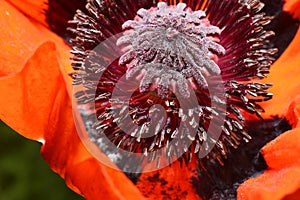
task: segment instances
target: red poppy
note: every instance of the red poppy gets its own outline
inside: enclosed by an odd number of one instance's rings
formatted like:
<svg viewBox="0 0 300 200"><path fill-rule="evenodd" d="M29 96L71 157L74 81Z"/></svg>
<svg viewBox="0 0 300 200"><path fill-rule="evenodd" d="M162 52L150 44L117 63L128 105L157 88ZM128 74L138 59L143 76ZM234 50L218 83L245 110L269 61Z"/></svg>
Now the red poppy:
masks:
<svg viewBox="0 0 300 200"><path fill-rule="evenodd" d="M159 176L154 173L142 174L136 186L123 173L112 169L100 163L86 150L77 134L72 113L72 81L69 75L72 71L69 55L70 48L63 40L49 29L43 9L47 9L45 1L39 0L34 3L27 1L6 1L0 0L0 7L1 32L0 39L1 58L0 71L0 84L1 104L0 119L19 133L26 137L43 143L41 153L52 169L63 177L70 188L88 199L97 199L101 198L114 199L129 199L160 198L167 189L172 198L201 199L190 181L191 171L195 169L195 161L186 166L181 167L179 163L174 163L171 167L160 170ZM273 83L274 87L270 90L274 95L273 99L262 104L266 112L263 116L266 118L273 115L285 116L292 125L293 129L286 132L265 146L262 150L265 159L269 168L260 176L248 179L238 189L238 199L295 199L299 198L300 182L297 178L300 174L299 150L300 135L299 122L299 98L300 86L298 82L300 74L297 65L300 61L300 53L297 48L300 41L300 35L299 30L292 42L282 55L271 68L271 74L263 81ZM292 13L294 17L299 17L300 0L288 0L283 9ZM151 179L155 179L155 184L151 184Z"/></svg>

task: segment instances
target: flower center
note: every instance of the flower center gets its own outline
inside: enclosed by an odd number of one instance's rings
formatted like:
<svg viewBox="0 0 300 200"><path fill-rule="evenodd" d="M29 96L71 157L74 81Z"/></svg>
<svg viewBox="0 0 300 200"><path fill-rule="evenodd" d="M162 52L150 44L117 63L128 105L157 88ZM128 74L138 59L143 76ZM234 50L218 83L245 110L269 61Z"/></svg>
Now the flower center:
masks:
<svg viewBox="0 0 300 200"><path fill-rule="evenodd" d="M127 13L128 9L133 5L131 1L102 1L90 0L86 6L88 14L78 11L70 23L77 28L69 28L75 36L72 40L73 68L77 71L74 77L74 85L78 85L79 89L75 95L79 104L84 106L84 114L88 116L86 126L89 131L87 137L109 156L115 154L107 146L117 151L118 158L116 162L120 168L126 171L131 170L156 162L157 169L176 160L187 163L195 156L202 170L216 163L224 165L224 161L240 146L249 142L253 137L249 134L247 123L248 115L261 117L260 113L264 111L258 103L271 99L272 95L267 91L272 85L254 82L255 79L265 78L274 59L272 56L277 50L271 46L268 39L275 33L264 28L272 18L261 12L263 5L259 0L203 1L188 1L190 8L183 3L168 5L162 2L149 9L144 9L153 6L154 1L140 1ZM116 41L116 37L123 29L125 34ZM167 1L172 4L179 1ZM136 166L136 161L141 164ZM199 8L206 11L197 10Z"/></svg>
<svg viewBox="0 0 300 200"><path fill-rule="evenodd" d="M225 55L225 50L218 42L218 36L221 31L218 27L212 26L206 16L205 12L200 10L194 11L186 7L186 3L180 3L175 6L169 6L163 2L159 2L157 7L153 7L147 10L142 8L138 12L134 20L126 21L121 28L126 29L124 36L117 41L117 45L122 46L125 53L120 57L119 64L127 66L126 78L136 77L140 82L140 92L146 92L153 90L157 90L159 98L167 98L172 90L173 93L177 89L182 96L188 98L190 95L188 88L188 84L194 88L208 88L207 78L211 75L220 75L221 70L217 64L218 56Z"/></svg>

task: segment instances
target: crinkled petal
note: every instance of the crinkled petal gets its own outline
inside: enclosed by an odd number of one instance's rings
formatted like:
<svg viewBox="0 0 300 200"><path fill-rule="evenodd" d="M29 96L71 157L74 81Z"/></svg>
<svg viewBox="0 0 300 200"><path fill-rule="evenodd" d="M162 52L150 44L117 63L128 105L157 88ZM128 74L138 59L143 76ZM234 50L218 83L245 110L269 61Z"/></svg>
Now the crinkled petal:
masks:
<svg viewBox="0 0 300 200"><path fill-rule="evenodd" d="M14 75L20 72L27 62L32 56L35 52L37 48L43 43L50 40L55 43L59 52L58 58L61 62L59 64L64 76L65 81L71 83L71 78L67 75L73 70L70 64L69 53L70 47L67 46L63 40L49 30L42 26L37 27L25 16L8 3L6 1L0 0L0 15L1 23L0 30L1 34L0 39L0 48L1 52L0 57L1 60L0 65L0 77L5 76ZM70 83L68 86L68 90L71 96L72 90Z"/></svg>
<svg viewBox="0 0 300 200"><path fill-rule="evenodd" d="M63 82L59 84L56 80L59 80L60 74L57 61L56 62L55 48L54 44L49 42L43 44L37 49L35 53L27 62L20 72L15 75L5 77L0 80L0 92L1 96L0 103L1 108L0 117L1 119L19 133L31 139L38 140L43 139L45 130L49 121L51 121L48 114L52 112L53 104L57 95L56 90L60 88ZM48 62L49 59L53 62Z"/></svg>
<svg viewBox="0 0 300 200"><path fill-rule="evenodd" d="M38 29L23 15L5 1L0 1L0 17L1 21L0 32L0 48L1 52L0 56L1 60L0 67L0 93L2 97L0 101L1 109L0 118L17 131L29 138L34 139L39 139L43 137L43 127L48 121L48 114L51 110L52 105L56 89L61 85L55 85L57 77L61 75L60 66L67 63L66 53L59 55L55 50L53 54L48 53L57 48L46 41L56 42L56 45L61 51L70 49L57 37L53 34L47 32L46 30ZM62 57L62 64L56 60ZM63 80L60 84L65 85ZM43 45L45 48L38 48ZM54 62L46 62L52 60Z"/></svg>
<svg viewBox="0 0 300 200"><path fill-rule="evenodd" d="M1 93L0 105L1 109L0 114L0 119L11 126L15 130L26 137L37 140L43 139L44 128L49 119L47 114L50 113L53 101L55 97L55 87L48 87L54 83L60 73L57 62L44 62L49 59L56 61L56 55L48 54L48 52L53 50L53 44L49 43L45 44L44 34L33 25L21 14L13 7L4 1L0 1L0 17L2 25L0 27L0 48L1 52L0 56L1 60L0 67L0 95ZM44 46L44 48L37 49L40 46Z"/></svg>

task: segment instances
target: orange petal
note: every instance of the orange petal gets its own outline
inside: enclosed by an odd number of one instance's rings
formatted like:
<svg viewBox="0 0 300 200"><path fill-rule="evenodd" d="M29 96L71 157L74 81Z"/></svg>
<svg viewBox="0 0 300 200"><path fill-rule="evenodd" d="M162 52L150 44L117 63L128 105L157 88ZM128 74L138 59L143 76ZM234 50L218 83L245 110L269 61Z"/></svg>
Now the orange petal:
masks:
<svg viewBox="0 0 300 200"><path fill-rule="evenodd" d="M283 10L292 14L293 17L296 18L300 19L300 0L285 0L285 2Z"/></svg>
<svg viewBox="0 0 300 200"><path fill-rule="evenodd" d="M0 115L1 119L19 133L26 137L36 140L42 139L48 123L50 120L49 115L52 111L53 104L56 97L56 91L62 86L56 81L60 76L60 71L58 65L54 43L47 42L41 45L41 47L37 49L34 55L28 60L24 68L22 68L20 72L13 76L11 76L0 79L0 92L1 96L0 103L1 110Z"/></svg>
<svg viewBox="0 0 300 200"><path fill-rule="evenodd" d="M5 1L0 0L0 17L1 21L0 32L1 32L0 39L0 48L1 52L0 57L1 60L0 65L0 77L3 76L13 75L19 73L25 65L27 61L35 52L38 47L45 42L51 40L55 43L60 54L61 68L62 71L65 72L64 77L66 81L70 82L70 78L68 77L68 73L72 71L69 56L70 58L69 50L70 48L65 44L63 40L53 33L48 30L44 27L37 27L30 22L27 18L12 6ZM67 89L71 91L71 87Z"/></svg>
<svg viewBox="0 0 300 200"><path fill-rule="evenodd" d="M288 115L286 116L292 120L289 121L293 121L295 126L299 126L298 127L286 132L275 139L263 147L262 152L267 163L270 169L281 169L286 167L290 167L294 165L300 166L300 126L299 128L300 122L300 95L298 98L293 101L289 109Z"/></svg>
<svg viewBox="0 0 300 200"><path fill-rule="evenodd" d="M0 115L0 119L7 123L18 132L29 138L37 140L43 138L44 128L48 122L51 111L52 104L55 98L56 92L60 85L55 85L57 77L60 76L60 66L57 60L57 54L56 49L53 43L46 43L50 40L55 40L53 36L40 29L38 29L27 19L12 6L4 1L0 1L0 17L1 21L0 32L0 47L1 53L0 74L2 77L0 80L0 93L3 98L0 99L0 104L1 108ZM44 48L37 48L42 45ZM61 44L60 49L63 49Z"/></svg>
<svg viewBox="0 0 300 200"><path fill-rule="evenodd" d="M297 128L286 132L269 143L263 148L262 152L267 163L270 169L281 169L286 167L290 167L294 165L296 165L300 167L300 128Z"/></svg>
<svg viewBox="0 0 300 200"><path fill-rule="evenodd" d="M282 200L299 200L300 194L300 189L297 190L297 191L291 194L285 196Z"/></svg>
<svg viewBox="0 0 300 200"><path fill-rule="evenodd" d="M300 169L300 128L299 128L286 132L268 144L263 148L262 152L267 163L269 167L263 174L255 178L249 179L242 184L238 189L238 198L243 200L252 199L262 199L266 200L270 199L274 200L283 198L283 197L296 191L300 188Z"/></svg>
<svg viewBox="0 0 300 200"><path fill-rule="evenodd" d="M260 103L267 112L262 115L266 118L272 115L278 115L283 116L287 113L289 106L294 99L294 95L300 94L300 69L299 65L300 61L300 53L299 49L300 39L300 28L292 42L285 51L282 55L272 66L268 78L264 79L263 82L268 83L272 83L273 87L268 91L274 94L273 99L269 101Z"/></svg>
<svg viewBox="0 0 300 200"><path fill-rule="evenodd" d="M68 53L63 51L68 48L53 34L42 29L38 29L33 25L20 13L6 2L0 1L0 7L1 21L6 26L1 26L0 42L1 56L0 72L2 76L0 80L0 93L2 98L0 98L0 118L10 126L21 134L29 138L45 142L42 148L42 154L52 168L66 179L68 185L76 191L84 195L89 199L98 199L102 196L112 199L126 199L143 198L137 189L122 172L118 172L102 165L91 156L83 146L76 132L73 119L70 95L66 85L69 82L63 77L68 75L61 73L68 70L69 66L63 66L69 62ZM62 64L58 57L62 58Z"/></svg>
<svg viewBox="0 0 300 200"><path fill-rule="evenodd" d="M298 188L300 188L300 179L297 177L300 177L300 166L296 167L286 168L279 170L268 170L263 174L255 178L251 178L244 182L238 189L237 194L238 194L237 199L240 200L279 200L288 195L292 193L297 191Z"/></svg>
<svg viewBox="0 0 300 200"><path fill-rule="evenodd" d="M53 85L57 77L62 72L70 71L69 47L66 46L63 41L54 34L44 29L37 29L25 16L18 12L15 8L4 1L0 1L0 17L1 21L0 32L0 48L1 52L0 57L0 93L3 98L0 99L0 104L1 108L0 114L0 118L17 131L27 137L35 140L43 138L44 127L48 120L48 116L51 111L52 102L55 97L55 91L59 85ZM54 42L60 51L60 57L56 51L52 54L48 52L56 49L53 45L47 44L45 48L38 49L38 47L50 40ZM58 57L64 58L58 62ZM68 75L65 72L65 81ZM69 91L71 91L71 85L69 85ZM66 85L63 82L59 84Z"/></svg>
<svg viewBox="0 0 300 200"><path fill-rule="evenodd" d="M0 31L1 32L0 39L0 48L1 52L0 57L1 60L0 65L0 77L12 74L16 74L20 71L27 61L34 53L37 47L46 41L43 37L43 33L30 23L31 22L27 19L13 7L6 2L2 0L0 0L0 18L1 22Z"/></svg>

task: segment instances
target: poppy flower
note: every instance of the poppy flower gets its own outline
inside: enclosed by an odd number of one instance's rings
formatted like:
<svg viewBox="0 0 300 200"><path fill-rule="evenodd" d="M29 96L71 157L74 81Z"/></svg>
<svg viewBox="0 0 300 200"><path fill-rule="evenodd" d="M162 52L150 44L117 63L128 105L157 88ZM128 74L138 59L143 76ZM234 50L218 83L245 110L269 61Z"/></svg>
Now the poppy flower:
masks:
<svg viewBox="0 0 300 200"><path fill-rule="evenodd" d="M213 158L220 161L217 165L211 164L210 159L207 165L199 170L199 163L196 159L185 156L183 160L192 160L185 165L175 161L171 166L155 172L143 173L138 176L117 171L101 163L87 151L78 134L75 125L72 108L72 79L69 74L74 74L69 53L72 47L63 40L69 37L65 30L69 25L65 23L73 17L68 10L74 10L79 8L85 12L89 10L91 15L96 11L100 13L98 17L102 19L100 29L104 33L108 35L122 31L122 23L135 17L137 10L141 8L147 9L157 6L157 2L149 1L90 1L89 7L84 8L85 2L70 3L53 1L46 2L41 0L34 3L27 1L2 1L0 2L1 28L1 47L0 90L1 96L0 103L1 107L0 119L25 137L42 142L41 154L53 170L62 176L70 188L88 199L106 198L111 199L169 199L234 198L236 194L216 193L215 188L227 190L221 185L214 185L214 189L205 192L205 180L212 184L217 184L209 180L220 180L210 173L210 169L200 170L211 166L213 172L222 171L221 163L225 166L233 164L217 156L223 153L222 147L213 152ZM266 112L261 115L265 119L272 118L270 125L274 130L274 120L280 124L285 117L292 129L282 134L263 147L261 151L267 165L263 173L242 183L237 189L237 199L296 199L299 195L300 182L295 177L300 173L298 154L300 133L298 128L299 114L299 96L300 86L297 82L300 73L297 65L300 58L298 47L300 36L298 31L292 41L280 57L272 66L267 78L257 84L263 88L257 92L267 99L269 91L274 94L273 99L259 104ZM94 21L79 10L72 23L77 27L71 29L77 36L72 42L74 55L73 60L73 69L78 70L82 65L79 58L80 50L93 48L93 42L102 41L104 36L99 33L98 38L87 38L95 36L89 30L83 29L92 24L84 24L85 20ZM213 1L186 1L187 6L191 8L190 13L201 8L210 8L208 15L210 22L197 22L208 24L207 27L212 28L223 13L213 10ZM222 48L218 45L222 35L218 39L214 32L213 37L207 37L215 47L212 51L206 69L201 71L206 78L205 73L218 73L218 68L213 66L212 60L222 60ZM226 1L223 5L218 5L223 11L236 8L236 4L244 4L251 8L242 7L254 18L255 9L259 10L261 6L254 1ZM283 9L292 14L295 18L299 18L299 1L291 0L285 2ZM264 68L247 71L247 77L256 76L258 71L264 76L269 67L268 63ZM156 96L161 98L168 94L165 89L170 89L172 85L158 84L156 88L165 88ZM258 43L264 45L257 47L255 42L249 46L245 45L245 49L249 48L272 49L269 43ZM228 77L238 76L241 81L246 81L245 77L228 67ZM231 104L245 106L245 111L252 111L248 104L243 104L239 101ZM200 75L192 77L200 80L193 85L205 85ZM219 43L229 49L232 44L224 42L229 36ZM235 32L242 36L231 35L230 37L242 37L244 28ZM137 57L123 58L124 65ZM261 109L254 100L254 113ZM169 1L169 5L178 5L178 1ZM263 58L268 57L270 52L262 52ZM100 153L101 158L108 160L106 156ZM264 32L258 31L262 36L267 37ZM280 120L276 121L272 116L278 116ZM242 56L239 49L236 57ZM120 138L114 138L116 142L120 143ZM275 6L266 0L268 6ZM273 87L269 89L268 83L272 83ZM265 127L267 122L259 121ZM225 153L229 160L231 154ZM99 11L94 9L97 3ZM205 92L198 94L205 97ZM133 21L128 27L135 25ZM242 28L241 24L237 24L238 28ZM253 55L257 60L261 57ZM148 85L141 85L142 89ZM233 107L231 112L236 113ZM255 175L251 172L246 175ZM271 43L276 45L276 40ZM252 117L247 115L247 120ZM233 114L238 118L239 114ZM244 138L249 136L245 133ZM146 93L150 90L148 86ZM100 115L104 113L101 109ZM223 64L224 69L227 63ZM250 29L256 27L246 27ZM236 44L235 48L240 47Z"/></svg>

